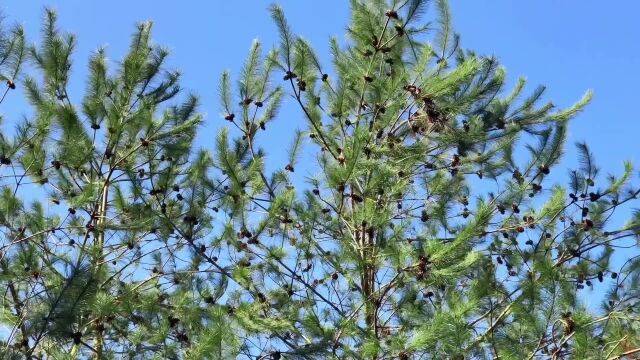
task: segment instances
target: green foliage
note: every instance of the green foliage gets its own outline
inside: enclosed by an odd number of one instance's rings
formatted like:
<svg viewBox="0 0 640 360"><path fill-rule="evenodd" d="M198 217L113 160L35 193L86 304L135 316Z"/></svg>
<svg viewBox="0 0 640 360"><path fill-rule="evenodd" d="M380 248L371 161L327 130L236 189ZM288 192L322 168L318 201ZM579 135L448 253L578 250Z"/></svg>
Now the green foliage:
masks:
<svg viewBox="0 0 640 360"><path fill-rule="evenodd" d="M4 17L0 13L0 81L5 82L9 81L14 82L19 74L26 56L26 52L24 31L22 27L18 25L11 26L9 29L5 28ZM11 89L9 86L7 90Z"/></svg>
<svg viewBox="0 0 640 360"><path fill-rule="evenodd" d="M281 38L277 48L268 50L255 40L234 81L231 70L223 72L218 87L221 117L227 125L198 149L193 144L201 121L198 96L181 92L180 72L165 68L170 51L151 42L151 23L138 24L122 62L112 64L103 48L89 57L85 95L71 100L66 92L73 67L75 37L58 29L54 12L46 9L39 43L27 48L21 28L0 31L0 74L9 94L18 78L34 113L11 132L0 132L0 282L5 289L1 322L11 329L0 350L6 358L253 359L603 359L634 354L639 346L638 304L640 261L618 250L638 247L640 213L629 209L640 192L633 184L633 164L625 162L622 175L603 178L587 143L578 143L578 166L570 171L566 187L555 174L565 146L569 122L590 102L591 92L564 110L544 100L544 85L527 94L524 77L509 90L506 72L497 59L465 49L454 30L447 0L427 1L352 0L348 42L330 41L330 69L310 43L294 33L279 5L268 8ZM264 144L286 95L305 120L288 124L291 137L285 163L274 163ZM605 289L599 310L585 303L599 289ZM23 76L18 76L26 57L35 65ZM621 227L618 213L631 214Z"/></svg>

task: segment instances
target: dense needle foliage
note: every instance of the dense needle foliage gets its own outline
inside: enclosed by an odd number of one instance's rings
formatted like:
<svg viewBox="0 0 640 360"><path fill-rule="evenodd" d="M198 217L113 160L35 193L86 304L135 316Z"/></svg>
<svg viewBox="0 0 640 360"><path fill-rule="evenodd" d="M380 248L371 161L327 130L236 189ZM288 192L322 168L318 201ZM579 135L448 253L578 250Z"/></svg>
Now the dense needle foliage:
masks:
<svg viewBox="0 0 640 360"><path fill-rule="evenodd" d="M566 109L544 101L544 86L528 91L523 77L509 89L497 58L484 56L462 47L445 0L352 0L348 42L331 39L331 53L321 56L289 26L280 6L268 8L282 41L275 49L265 49L255 41L239 74L223 73L219 85L222 128L215 139L193 143L202 120L197 96L182 93L179 73L164 66L169 52L151 41L151 23L141 23L134 31L127 56L113 63L102 48L91 55L83 98L71 98L67 92L76 39L56 26L56 13L47 9L37 45L27 47L21 28L3 29L0 38L0 77L7 85L5 96L26 96L31 107L25 120L11 115L17 126L0 132L0 281L3 289L1 354L8 359L453 359L620 359L640 353L640 259L637 255L640 212L632 210L640 189L631 185L636 174L628 161L621 175L601 174L586 143L577 144L580 157L568 177L556 168L564 149L568 123L589 103L591 92ZM262 144L285 98L300 116L286 142L292 143L285 163L273 163ZM602 297L601 307L585 307L585 297Z"/></svg>

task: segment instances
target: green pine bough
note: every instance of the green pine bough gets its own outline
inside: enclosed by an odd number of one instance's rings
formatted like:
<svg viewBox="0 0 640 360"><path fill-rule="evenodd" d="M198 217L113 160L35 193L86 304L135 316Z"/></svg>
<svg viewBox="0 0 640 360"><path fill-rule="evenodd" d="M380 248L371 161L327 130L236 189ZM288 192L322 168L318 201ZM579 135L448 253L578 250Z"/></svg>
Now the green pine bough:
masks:
<svg viewBox="0 0 640 360"><path fill-rule="evenodd" d="M39 45L27 46L22 28L2 28L0 39L0 78L7 86L2 99L25 95L31 115L0 134L0 280L3 289L0 352L6 359L516 359L625 359L640 354L639 294L640 260L637 254L640 213L632 208L640 190L632 185L634 168L626 161L622 175L602 176L586 143L578 144L579 162L566 179L555 170L564 150L568 123L590 102L591 92L565 110L543 100L544 86L526 94L524 78L508 90L505 71L496 58L482 56L464 48L452 27L448 2L419 0L385 2L353 0L346 43L331 39L331 53L321 56L289 27L281 7L269 7L281 40L272 50L255 41L235 83L229 71L222 74L219 86L221 117L228 121L214 140L195 144L196 131L203 121L197 96L181 93L179 72L165 68L168 51L152 42L149 22L136 27L127 55L116 65L101 48L89 58L85 95L78 99L67 94L76 38L58 29L54 11L46 10ZM268 159L264 144L273 122L286 120L296 128L286 160ZM299 121L278 118L285 98L299 115ZM586 299L596 297L603 304L587 306Z"/></svg>

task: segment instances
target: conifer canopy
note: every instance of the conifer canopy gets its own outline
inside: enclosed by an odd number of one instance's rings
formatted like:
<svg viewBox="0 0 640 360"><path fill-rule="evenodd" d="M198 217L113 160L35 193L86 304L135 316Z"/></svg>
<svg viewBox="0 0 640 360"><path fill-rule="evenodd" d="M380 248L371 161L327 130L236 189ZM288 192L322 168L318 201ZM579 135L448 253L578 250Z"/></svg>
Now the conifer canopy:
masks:
<svg viewBox="0 0 640 360"><path fill-rule="evenodd" d="M218 86L219 104L200 104L197 96L182 91L179 72L166 67L169 51L151 41L152 23L141 23L134 29L127 55L115 63L102 48L89 55L85 94L76 99L67 92L76 54L76 38L58 27L55 12L47 9L35 45L27 45L22 27L2 27L0 34L0 81L7 83L2 98L25 96L30 107L24 120L12 113L15 129L3 125L0 134L0 280L2 296L0 351L3 359L480 359L622 359L640 355L640 258L637 254L640 231L637 174L629 161L620 175L601 174L587 143L577 143L579 157L568 174L556 166L564 153L568 125L591 101L590 90L566 108L544 100L545 86L530 88L523 77L510 86L498 58L467 50L453 27L447 0L352 0L347 41L330 40L330 54L320 54L288 24L283 8L273 4L268 10L281 41L271 49L255 40L239 72L222 72ZM264 143L284 101L297 112L285 141L291 144L286 159L269 158ZM195 142L204 109L221 109L221 116L205 119L222 125L214 140ZM586 298L602 299L600 306L587 306Z"/></svg>

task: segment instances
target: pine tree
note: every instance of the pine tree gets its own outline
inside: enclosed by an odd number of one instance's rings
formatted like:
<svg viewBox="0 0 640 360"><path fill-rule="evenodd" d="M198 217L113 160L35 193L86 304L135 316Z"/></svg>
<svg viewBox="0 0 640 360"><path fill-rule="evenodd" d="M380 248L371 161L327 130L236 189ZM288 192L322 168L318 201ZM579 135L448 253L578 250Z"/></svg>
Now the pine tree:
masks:
<svg viewBox="0 0 640 360"><path fill-rule="evenodd" d="M196 127L201 121L197 97L187 94L180 100L179 72L165 69L168 51L150 40L151 23L141 23L133 34L128 53L113 71L102 48L90 57L86 94L77 104L67 90L76 38L57 29L55 12L46 10L40 44L27 49L33 69L21 83L33 108L33 117L18 124L13 139L3 138L2 228L5 235L2 256L3 282L10 288L5 303L5 321L13 325L7 346L29 358L76 358L94 355L98 359L112 358L117 353L143 358L173 358L191 343L192 354L203 353L211 344L199 343L200 336L222 336L230 331L222 328L225 312L219 307L206 306L221 296L214 285L220 282L220 274L196 271L201 258L210 259L208 249L198 253L199 241L210 228L210 216L207 212L218 184L207 176L211 161L209 154L192 148ZM37 198L30 204L25 203L34 193Z"/></svg>
<svg viewBox="0 0 640 360"><path fill-rule="evenodd" d="M640 258L625 251L636 246L640 229L640 211L629 211L640 190L631 185L634 169L628 161L621 176L602 175L586 142L577 144L580 159L563 187L557 166L564 150L568 124L591 100L591 92L566 109L544 101L544 86L526 95L524 78L510 90L500 61L463 48L445 0L425 1L352 0L348 42L331 41L331 67L324 66L310 44L292 31L280 6L269 7L282 42L268 51L255 41L233 87L231 72L223 72L218 89L225 128L203 149L195 149L194 136L201 121L196 96L181 93L179 72L164 68L169 51L151 42L149 22L138 25L128 53L114 68L102 49L91 56L86 91L80 102L67 92L75 39L57 28L55 13L47 9L39 46L27 47L18 28L1 42L2 73L10 90L25 56L33 66L19 83L33 108L33 116L19 124L12 136L1 136L0 211L2 285L7 287L2 322L13 328L2 350L16 358L251 359L620 359L640 353L640 332L637 301L640 284ZM285 98L290 98L304 121L295 124L286 164L268 163L263 143ZM597 293L604 299L600 309L587 308L584 299ZM621 228L612 222L621 212L630 218ZM310 168L313 175L306 178L300 168Z"/></svg>

